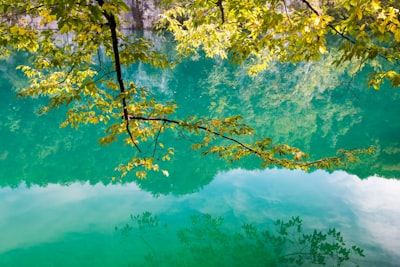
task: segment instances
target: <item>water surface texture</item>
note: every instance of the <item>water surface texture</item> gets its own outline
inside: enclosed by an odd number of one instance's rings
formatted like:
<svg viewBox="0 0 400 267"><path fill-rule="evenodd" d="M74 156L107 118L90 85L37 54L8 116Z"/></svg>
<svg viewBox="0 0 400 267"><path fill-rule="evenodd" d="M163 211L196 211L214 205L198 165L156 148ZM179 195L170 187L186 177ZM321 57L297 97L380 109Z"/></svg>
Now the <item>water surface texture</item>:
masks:
<svg viewBox="0 0 400 267"><path fill-rule="evenodd" d="M249 159L232 165L212 156L203 157L190 149L191 142L188 136L165 136L162 143L175 146L175 157L163 166L169 170L169 177L149 172L147 180L136 180L133 174L120 183L111 181L116 166L129 160L132 151L117 144L101 148L97 142L103 131L102 126L83 126L78 131L58 128L65 116L61 109L42 116L35 114L43 104L44 99L16 99L15 92L24 85L24 78L13 69L25 59L16 56L0 64L0 266L276 266L296 266L302 262L279 262L276 255L304 254L304 266L311 266L312 254L289 241L317 231L326 233L333 228L345 239L347 249L354 245L363 249L365 257L351 254L351 261L344 261L343 266L399 266L400 258L400 96L398 89L383 87L379 92L366 87L367 68L353 78L348 74L353 66L343 66L335 71L328 62L300 64L296 66L275 64L258 77L248 77L241 66L234 67L220 61L196 59L185 61L172 70L155 70L140 64L125 71L125 77L145 87L162 100L175 100L179 108L176 117L191 115L214 117L242 115L245 121L257 130L256 137L271 137L276 143L287 143L309 152L312 159L334 155L338 149L366 148L373 145L377 153L362 157L362 162L349 165L347 169L307 172L274 168L259 169L260 161ZM278 220L301 222L301 230L290 228L286 236L274 222ZM270 242L265 237L267 233L286 238L287 243ZM326 258L328 266L336 266L337 256Z"/></svg>

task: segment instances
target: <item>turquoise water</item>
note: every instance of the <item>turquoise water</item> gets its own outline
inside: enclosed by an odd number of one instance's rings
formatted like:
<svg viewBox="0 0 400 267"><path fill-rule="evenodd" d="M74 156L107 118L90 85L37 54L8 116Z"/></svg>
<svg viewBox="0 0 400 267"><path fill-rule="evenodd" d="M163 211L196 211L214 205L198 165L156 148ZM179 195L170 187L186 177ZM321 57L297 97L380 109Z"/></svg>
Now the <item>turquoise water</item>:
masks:
<svg viewBox="0 0 400 267"><path fill-rule="evenodd" d="M335 72L328 63L300 64L296 66L275 65L257 78L249 78L241 66L233 67L224 62L197 59L185 61L172 70L154 70L144 65L137 65L126 71L125 77L145 86L160 98L176 101L179 107L178 114L215 117L239 114L257 131L257 136L267 136L278 142L285 142L307 151L315 158L333 155L337 149L375 146L377 152L344 170L315 171L310 173L273 168L259 169L260 162L251 159L231 165L212 156L204 157L190 150L190 137L166 138L161 142L176 146L176 155L165 167L170 172L168 177L153 173L144 181L129 177L119 184L111 181L116 165L129 159L131 151L116 144L101 148L96 141L103 131L100 126L84 126L77 131L57 127L65 116L62 110L41 116L35 114L43 103L42 99L15 99L15 89L23 86L24 80L13 68L25 59L21 56L8 59L0 65L0 211L0 266L236 266L296 266L296 263L278 262L276 256L306 251L298 244L294 245L288 241L305 234L312 234L314 230L326 232L333 227L342 234L348 248L354 245L364 249L365 258L353 254L344 266L399 266L400 258L400 137L400 97L398 89L384 87L380 92L365 87L366 69L352 80L347 73L353 66L345 66ZM287 222L297 215L302 221L301 235L290 228L285 245L260 242L261 232L283 237L274 223L278 219ZM258 230L258 235L246 235L242 225ZM337 259L327 257L328 266L335 266ZM311 257L306 254L304 266L311 266Z"/></svg>

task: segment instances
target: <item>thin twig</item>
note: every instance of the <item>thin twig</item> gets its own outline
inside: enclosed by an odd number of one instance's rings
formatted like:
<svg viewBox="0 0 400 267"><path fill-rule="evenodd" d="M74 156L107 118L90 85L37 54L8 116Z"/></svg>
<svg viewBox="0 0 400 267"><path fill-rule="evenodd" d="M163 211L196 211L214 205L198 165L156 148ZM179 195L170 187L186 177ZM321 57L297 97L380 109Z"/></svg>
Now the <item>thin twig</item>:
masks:
<svg viewBox="0 0 400 267"><path fill-rule="evenodd" d="M65 77L62 81L58 82L59 86L60 85L65 82L72 72L76 66L77 65L73 65L70 69L66 74Z"/></svg>
<svg viewBox="0 0 400 267"><path fill-rule="evenodd" d="M155 141L154 147L153 151L152 158L154 158L156 151L159 137L161 132L164 127L166 122L163 122L163 123L160 128L156 136Z"/></svg>

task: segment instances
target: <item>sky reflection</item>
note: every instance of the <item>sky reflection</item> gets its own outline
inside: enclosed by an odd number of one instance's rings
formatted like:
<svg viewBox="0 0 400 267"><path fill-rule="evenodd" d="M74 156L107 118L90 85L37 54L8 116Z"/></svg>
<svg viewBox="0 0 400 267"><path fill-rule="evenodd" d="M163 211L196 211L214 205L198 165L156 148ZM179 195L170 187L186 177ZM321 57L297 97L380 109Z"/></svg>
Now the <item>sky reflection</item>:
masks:
<svg viewBox="0 0 400 267"><path fill-rule="evenodd" d="M209 213L216 216L222 216L228 224L251 222L258 224L267 224L277 219L287 219L293 216L300 216L308 228L326 229L334 226L345 235L345 239L366 249L368 260L377 261L384 258L390 263L400 262L400 231L398 227L400 220L400 181L373 177L363 180L342 171L336 171L330 174L324 171L317 171L310 174L299 171L291 171L278 169L250 171L239 169L229 171L219 173L211 183L199 192L178 197L171 195L155 197L150 193L140 190L135 183L103 186L103 184L76 183L66 186L51 184L45 187L33 186L29 188L23 185L13 189L6 187L0 189L0 227L1 231L0 254L19 248L27 248L45 243L60 241L69 233L100 233L111 236L114 232L114 227L128 222L130 215L149 211L157 215L168 217L177 224L184 223L178 219L197 213Z"/></svg>

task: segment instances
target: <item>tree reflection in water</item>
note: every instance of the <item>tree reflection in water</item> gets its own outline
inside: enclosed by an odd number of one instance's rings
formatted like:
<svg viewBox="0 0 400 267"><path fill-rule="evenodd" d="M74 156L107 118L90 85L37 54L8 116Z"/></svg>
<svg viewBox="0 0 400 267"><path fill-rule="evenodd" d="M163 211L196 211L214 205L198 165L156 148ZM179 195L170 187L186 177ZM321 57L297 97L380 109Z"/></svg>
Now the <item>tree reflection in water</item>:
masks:
<svg viewBox="0 0 400 267"><path fill-rule="evenodd" d="M158 217L149 212L135 215L131 215L131 222L120 228L114 228L127 238L135 238L138 245L146 248L142 262L136 262L131 266L301 266L323 265L334 266L358 266L356 262L365 256L362 249L356 245L351 246L347 245L341 233L334 228L324 231L314 230L308 233L303 229L301 217L293 217L287 221L279 220L275 221L273 229L260 229L252 224L243 224L239 230L224 226L224 217L214 217L209 214L194 215L190 217L190 226L180 228L175 232L178 243L177 247L171 243L166 245L170 249L157 249L162 246L160 242L165 234L171 234L166 224L162 227Z"/></svg>

